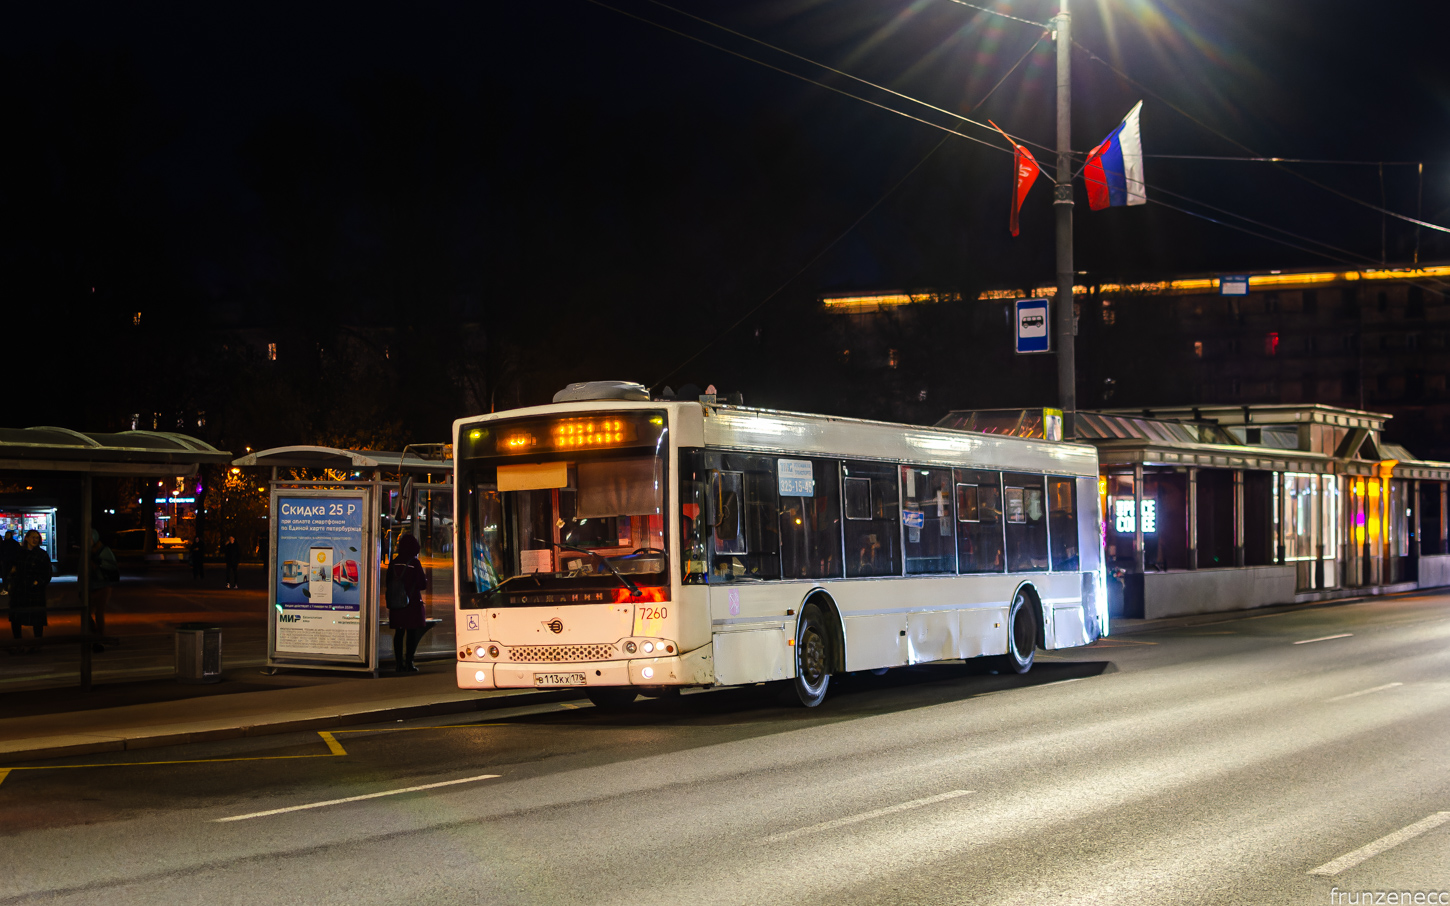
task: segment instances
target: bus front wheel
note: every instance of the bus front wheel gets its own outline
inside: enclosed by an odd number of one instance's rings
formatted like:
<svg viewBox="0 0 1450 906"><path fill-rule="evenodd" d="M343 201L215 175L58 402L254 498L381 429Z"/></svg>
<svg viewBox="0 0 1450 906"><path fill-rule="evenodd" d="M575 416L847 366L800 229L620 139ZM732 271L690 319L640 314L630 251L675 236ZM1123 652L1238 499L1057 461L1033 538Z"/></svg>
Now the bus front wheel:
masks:
<svg viewBox="0 0 1450 906"><path fill-rule="evenodd" d="M814 605L807 605L802 611L798 623L795 646L796 674L793 684L796 697L801 705L814 708L824 700L830 679L830 660L829 643L823 616L819 608Z"/></svg>
<svg viewBox="0 0 1450 906"><path fill-rule="evenodd" d="M1024 590L1019 590L1015 596L1009 614L1008 652L1001 660L1007 670L1019 674L1024 674L1030 671L1034 663L1037 637L1036 623L1029 594Z"/></svg>

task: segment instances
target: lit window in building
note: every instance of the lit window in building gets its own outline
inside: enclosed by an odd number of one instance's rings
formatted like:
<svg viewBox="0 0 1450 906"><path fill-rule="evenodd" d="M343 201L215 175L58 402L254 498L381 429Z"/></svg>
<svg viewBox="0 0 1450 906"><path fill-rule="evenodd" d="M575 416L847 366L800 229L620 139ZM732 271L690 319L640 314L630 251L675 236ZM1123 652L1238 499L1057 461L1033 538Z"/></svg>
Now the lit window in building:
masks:
<svg viewBox="0 0 1450 906"><path fill-rule="evenodd" d="M1193 350L1195 357L1201 358L1203 355L1203 345L1202 341L1195 341L1193 345Z"/></svg>
<svg viewBox="0 0 1450 906"><path fill-rule="evenodd" d="M1137 530L1137 522L1134 518L1133 498L1117 498L1113 501L1114 507L1114 531L1118 534L1134 534ZM1140 502L1140 511L1143 534L1156 534L1156 499L1145 499Z"/></svg>
<svg viewBox="0 0 1450 906"><path fill-rule="evenodd" d="M133 326L139 326L142 317L142 313L138 311L133 314Z"/></svg>
<svg viewBox="0 0 1450 906"><path fill-rule="evenodd" d="M1102 302L1102 320L1104 325L1111 325L1115 324L1115 313L1112 300L1104 299Z"/></svg>
<svg viewBox="0 0 1450 906"><path fill-rule="evenodd" d="M275 361L277 358L277 344L274 342L267 344L267 350L268 360Z"/></svg>
<svg viewBox="0 0 1450 906"><path fill-rule="evenodd" d="M898 365L898 351L895 349L888 349L888 367L895 369Z"/></svg>

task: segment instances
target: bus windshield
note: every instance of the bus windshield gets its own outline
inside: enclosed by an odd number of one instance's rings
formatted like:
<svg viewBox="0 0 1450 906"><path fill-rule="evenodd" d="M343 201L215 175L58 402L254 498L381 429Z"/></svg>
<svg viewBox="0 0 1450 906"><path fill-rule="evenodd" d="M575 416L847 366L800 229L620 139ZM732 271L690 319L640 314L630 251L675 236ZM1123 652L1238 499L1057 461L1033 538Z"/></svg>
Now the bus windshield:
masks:
<svg viewBox="0 0 1450 906"><path fill-rule="evenodd" d="M664 600L670 576L665 545L665 449L662 413L650 413L657 421L630 412L627 416L568 420L561 437L561 419L547 419L493 424L466 443L468 458L460 462L459 501L469 560L460 605L466 608ZM588 432L578 442L567 435L574 422Z"/></svg>

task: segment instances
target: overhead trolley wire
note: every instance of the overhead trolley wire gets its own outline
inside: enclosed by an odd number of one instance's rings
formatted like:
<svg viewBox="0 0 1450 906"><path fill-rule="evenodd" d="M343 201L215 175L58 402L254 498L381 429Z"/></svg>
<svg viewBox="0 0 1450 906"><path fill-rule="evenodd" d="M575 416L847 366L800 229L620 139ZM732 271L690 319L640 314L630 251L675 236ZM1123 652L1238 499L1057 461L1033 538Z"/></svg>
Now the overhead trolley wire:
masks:
<svg viewBox="0 0 1450 906"><path fill-rule="evenodd" d="M965 0L951 0L951 2L987 13L992 15L1041 28L1047 29L1051 29L1051 23L1043 23L1015 16L992 9L968 2Z"/></svg>
<svg viewBox="0 0 1450 906"><path fill-rule="evenodd" d="M837 235L803 266L747 312L724 330L717 333L699 349L669 372L650 385L651 391L673 376L709 349L716 341L742 324L782 292L792 283L811 268L858 226L932 157L951 136L946 134L915 165L880 196L855 220ZM1040 45L1043 35L1039 37L1027 50L987 92L968 111L973 113L983 105Z"/></svg>
<svg viewBox="0 0 1450 906"><path fill-rule="evenodd" d="M977 138L925 119L819 81L711 42L697 36L686 33L598 0L585 0L590 3L676 35L775 71L917 122L936 128L975 143L1009 154L1013 152L992 142ZM931 105L908 97L906 99L935 110L941 110ZM961 119L965 118L947 111L940 111Z"/></svg>
<svg viewBox="0 0 1450 906"><path fill-rule="evenodd" d="M935 105L812 59L691 13L679 9L659 0L646 0L652 4L698 22L840 76L988 131L997 132L989 124L974 120L969 117ZM1021 138L1021 143L1033 146L1050 153L1055 153L1053 148ZM976 109L1001 85L1000 81L972 110ZM1023 60L1019 60L1008 73L1009 76ZM1032 46L1033 51L1040 42L1040 38ZM757 63L753 58L743 57ZM716 45L708 45L723 50Z"/></svg>
<svg viewBox="0 0 1450 906"><path fill-rule="evenodd" d="M1284 165L1280 160L1263 155L1189 113L1117 68L1074 39L1073 45L1091 60L1101 65L1128 83L1152 97L1207 131L1243 150L1252 157L1265 160L1284 172L1341 198L1388 216L1422 227L1450 234L1450 228L1399 213L1356 197L1307 176Z"/></svg>
<svg viewBox="0 0 1450 906"><path fill-rule="evenodd" d="M1144 154L1144 158L1195 160L1233 162L1260 162L1359 166L1423 166L1423 162L1409 161L1366 161L1246 156L1167 154Z"/></svg>

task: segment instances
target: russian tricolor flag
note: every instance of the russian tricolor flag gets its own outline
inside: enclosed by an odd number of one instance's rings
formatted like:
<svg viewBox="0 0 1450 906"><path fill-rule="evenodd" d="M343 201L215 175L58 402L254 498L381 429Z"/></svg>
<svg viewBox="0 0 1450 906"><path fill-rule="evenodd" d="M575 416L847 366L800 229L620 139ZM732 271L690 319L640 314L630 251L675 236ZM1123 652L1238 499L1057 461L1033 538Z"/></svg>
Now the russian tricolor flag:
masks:
<svg viewBox="0 0 1450 906"><path fill-rule="evenodd" d="M1091 210L1101 210L1111 206L1138 205L1146 203L1139 118L1142 105L1140 100L1114 131L1098 146L1090 152L1083 171Z"/></svg>

